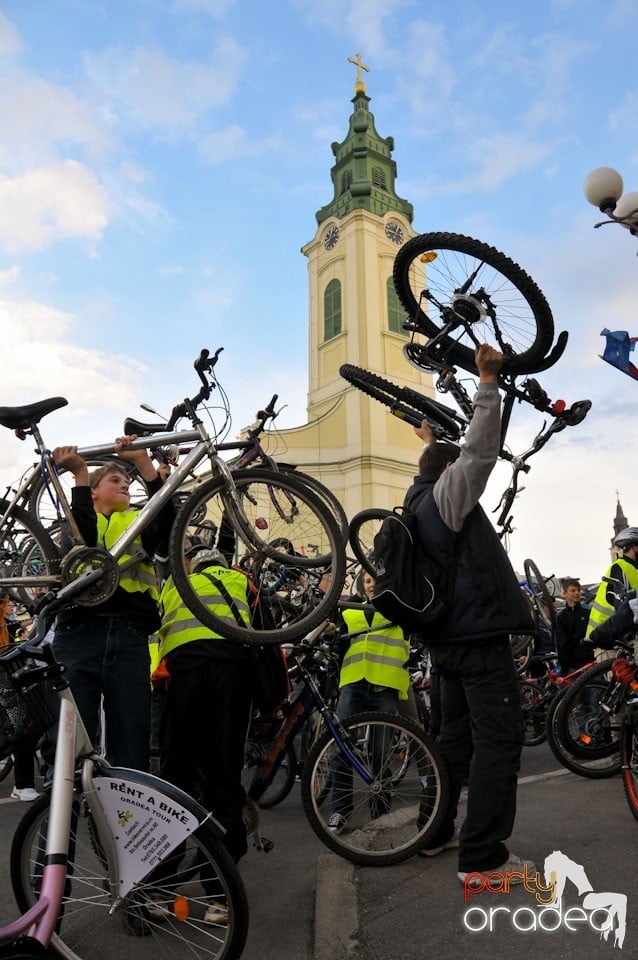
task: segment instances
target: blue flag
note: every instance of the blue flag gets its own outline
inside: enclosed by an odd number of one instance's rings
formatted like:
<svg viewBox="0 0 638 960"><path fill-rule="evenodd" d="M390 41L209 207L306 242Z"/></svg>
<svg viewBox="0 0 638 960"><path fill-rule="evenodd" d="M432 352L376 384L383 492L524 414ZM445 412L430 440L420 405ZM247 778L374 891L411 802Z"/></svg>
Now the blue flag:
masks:
<svg viewBox="0 0 638 960"><path fill-rule="evenodd" d="M606 337L606 344L602 359L634 379L638 380L638 369L630 360L629 355L634 349L638 337L630 337L627 331L611 331L605 328L601 331L601 335Z"/></svg>

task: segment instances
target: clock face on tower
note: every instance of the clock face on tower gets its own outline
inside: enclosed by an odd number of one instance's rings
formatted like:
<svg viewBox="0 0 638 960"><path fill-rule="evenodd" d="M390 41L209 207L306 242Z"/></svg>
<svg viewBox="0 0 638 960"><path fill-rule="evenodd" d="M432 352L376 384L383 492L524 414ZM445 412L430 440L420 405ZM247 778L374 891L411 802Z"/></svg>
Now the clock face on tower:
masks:
<svg viewBox="0 0 638 960"><path fill-rule="evenodd" d="M386 237L393 243L400 246L404 240L403 232L400 226L396 222L390 221L386 224L385 231Z"/></svg>
<svg viewBox="0 0 638 960"><path fill-rule="evenodd" d="M326 232L323 242L326 250L332 250L336 245L340 236L339 228L335 225L331 225Z"/></svg>

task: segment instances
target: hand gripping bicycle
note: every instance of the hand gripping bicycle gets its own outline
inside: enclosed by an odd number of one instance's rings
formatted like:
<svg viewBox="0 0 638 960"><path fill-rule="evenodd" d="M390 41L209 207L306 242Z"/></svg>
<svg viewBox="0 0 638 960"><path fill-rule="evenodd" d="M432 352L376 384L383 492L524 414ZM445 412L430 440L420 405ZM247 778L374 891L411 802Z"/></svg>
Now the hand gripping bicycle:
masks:
<svg viewBox="0 0 638 960"><path fill-rule="evenodd" d="M248 908L244 889L236 867L220 840L224 831L211 814L179 789L149 774L111 766L94 753L61 667L43 637L59 606L101 575L92 569L66 588L39 615L37 638L0 650L0 756L15 748L24 736L46 728L55 720L49 704L53 692L60 706L52 786L25 814L14 835L10 861L12 885L22 917L0 929L0 957L4 960L34 960L48 956L49 946L68 960L108 960L115 955L122 960L159 960L179 955L210 960L238 960L247 936Z"/></svg>
<svg viewBox="0 0 638 960"><path fill-rule="evenodd" d="M134 521L109 551L84 544L50 454L38 428L44 416L66 404L65 398L53 398L21 407L0 407L0 425L34 438L41 465L26 476L12 497L0 502L0 585L33 607L39 594L74 582L88 567L101 571L101 576L74 597L74 603L89 606L106 600L116 589L123 566L117 563L141 533L178 491L186 493L172 528L168 550L174 582L183 599L198 619L212 630L247 643L278 643L299 638L324 619L324 612L333 608L340 594L345 574L345 550L342 536L331 509L293 473L251 469L232 471L218 453L215 436L210 435L197 411L209 399L214 383L211 376L220 351L212 356L204 349L194 365L202 385L197 394L174 407L163 434L137 438L131 445L131 450L186 443L190 449L161 487L142 507ZM221 617L194 592L185 562L185 550L191 536L199 534L204 526L224 533L230 557L250 572L260 603L265 596L272 625L264 629L235 624ZM38 520L26 508L33 488L43 472L57 495L75 547L63 557ZM276 593L270 587L287 569L306 581L297 602L278 611ZM87 461L115 454L114 443L78 450ZM211 478L193 484L192 473L202 464L210 470ZM319 583L329 568L332 574L321 590L309 587ZM177 422L185 417L191 421L191 429L177 430Z"/></svg>

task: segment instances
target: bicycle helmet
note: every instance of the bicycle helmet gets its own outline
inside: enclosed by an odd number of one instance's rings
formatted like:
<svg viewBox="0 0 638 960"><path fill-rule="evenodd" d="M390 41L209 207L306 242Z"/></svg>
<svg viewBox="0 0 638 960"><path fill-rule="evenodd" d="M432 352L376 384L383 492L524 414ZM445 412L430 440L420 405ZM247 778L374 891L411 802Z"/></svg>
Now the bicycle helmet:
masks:
<svg viewBox="0 0 638 960"><path fill-rule="evenodd" d="M638 546L638 527L632 526L624 529L619 533L616 536L613 541L614 545L624 550L632 546Z"/></svg>
<svg viewBox="0 0 638 960"><path fill-rule="evenodd" d="M219 566L228 567L228 563L225 557L219 550L213 549L201 549L193 554L191 560L191 573L196 572L206 567L213 566Z"/></svg>

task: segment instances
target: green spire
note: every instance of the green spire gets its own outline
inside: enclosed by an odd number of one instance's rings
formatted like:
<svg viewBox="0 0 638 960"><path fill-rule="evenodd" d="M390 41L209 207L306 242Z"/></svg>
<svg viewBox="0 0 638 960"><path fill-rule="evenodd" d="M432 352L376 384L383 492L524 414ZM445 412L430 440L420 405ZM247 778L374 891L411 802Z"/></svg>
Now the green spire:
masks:
<svg viewBox="0 0 638 960"><path fill-rule="evenodd" d="M342 143L332 143L331 148L336 161L330 172L335 194L333 200L316 213L318 225L331 216L342 218L355 209L364 209L381 216L390 211L400 212L412 223L413 206L395 193L396 164L391 155L394 148L393 137L382 139L376 131L373 114L368 109L369 100L361 76L361 68L368 70L361 62L360 53L356 59L348 59L357 66L357 80L355 84L354 111L350 118L348 134Z"/></svg>

